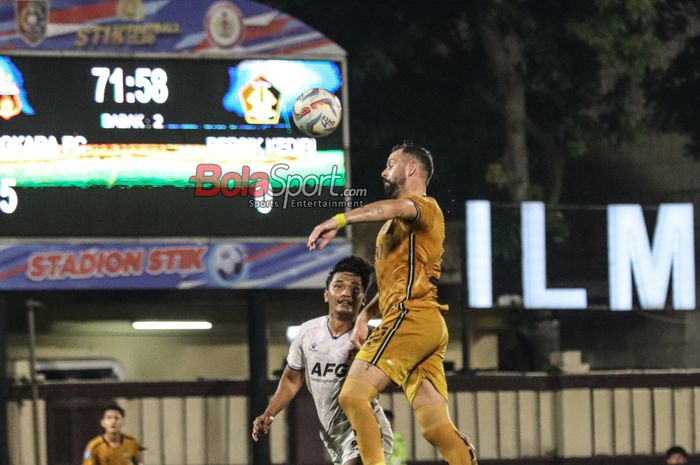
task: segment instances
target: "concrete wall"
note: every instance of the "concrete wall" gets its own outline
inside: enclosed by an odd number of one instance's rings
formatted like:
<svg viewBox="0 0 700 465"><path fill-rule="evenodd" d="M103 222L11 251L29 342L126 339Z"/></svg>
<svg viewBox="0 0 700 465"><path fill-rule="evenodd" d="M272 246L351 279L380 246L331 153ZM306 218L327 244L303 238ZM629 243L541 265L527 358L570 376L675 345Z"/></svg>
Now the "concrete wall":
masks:
<svg viewBox="0 0 700 465"><path fill-rule="evenodd" d="M125 372L125 380L151 381L158 380L192 380L200 378L211 379L247 379L249 375L248 348L244 325L219 324L211 331L182 332L165 334L132 330L127 321L105 322L55 322L49 332L38 334L36 358L48 359L112 358L121 362ZM270 331L270 341L268 345L268 373L271 378L274 372L282 368L288 352L288 344L284 335L285 326L275 325ZM14 360L26 360L29 356L27 336L14 334L8 338L8 356L12 364ZM461 342L456 336L449 345L446 359L461 367Z"/></svg>

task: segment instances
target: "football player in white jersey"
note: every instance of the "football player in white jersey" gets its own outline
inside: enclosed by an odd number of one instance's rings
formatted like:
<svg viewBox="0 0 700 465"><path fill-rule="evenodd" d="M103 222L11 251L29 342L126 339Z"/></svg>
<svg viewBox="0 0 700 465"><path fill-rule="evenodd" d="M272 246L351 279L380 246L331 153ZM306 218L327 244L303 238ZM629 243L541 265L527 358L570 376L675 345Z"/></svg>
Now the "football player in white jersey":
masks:
<svg viewBox="0 0 700 465"><path fill-rule="evenodd" d="M362 465L354 432L338 402L338 398L345 376L355 354L356 350L350 338L356 316L365 300L365 292L370 282L372 267L366 260L354 255L338 261L328 275L323 298L328 305L328 314L303 323L291 344L286 365L276 391L264 412L253 421L252 436L256 442L262 434L267 434L275 416L288 405L305 383L312 396L321 425L320 436L332 460L335 465ZM392 450L392 433L390 425L376 399L373 402L373 411L379 421L385 457L390 457Z"/></svg>

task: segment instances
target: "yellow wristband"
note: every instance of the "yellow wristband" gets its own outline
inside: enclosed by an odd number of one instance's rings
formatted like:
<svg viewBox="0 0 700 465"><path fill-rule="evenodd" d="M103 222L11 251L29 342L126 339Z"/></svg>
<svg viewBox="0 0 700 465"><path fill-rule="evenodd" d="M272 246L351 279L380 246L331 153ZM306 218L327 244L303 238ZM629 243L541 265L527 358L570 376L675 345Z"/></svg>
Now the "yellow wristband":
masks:
<svg viewBox="0 0 700 465"><path fill-rule="evenodd" d="M340 213L336 215L331 218L336 221L338 225L338 229L341 229L347 225L347 221L346 217L344 213Z"/></svg>

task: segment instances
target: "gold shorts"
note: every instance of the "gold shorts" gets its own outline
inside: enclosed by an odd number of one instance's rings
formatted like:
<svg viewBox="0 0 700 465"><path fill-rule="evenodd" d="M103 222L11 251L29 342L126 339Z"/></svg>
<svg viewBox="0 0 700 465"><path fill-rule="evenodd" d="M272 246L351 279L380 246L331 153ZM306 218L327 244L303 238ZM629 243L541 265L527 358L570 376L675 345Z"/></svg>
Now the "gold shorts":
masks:
<svg viewBox="0 0 700 465"><path fill-rule="evenodd" d="M423 380L428 380L445 399L447 399L447 386L443 364L448 340L448 332L442 313L438 310L403 310L398 308L391 310L384 315L381 324L373 332L358 353L356 358L376 366L394 382L402 387L411 405Z"/></svg>

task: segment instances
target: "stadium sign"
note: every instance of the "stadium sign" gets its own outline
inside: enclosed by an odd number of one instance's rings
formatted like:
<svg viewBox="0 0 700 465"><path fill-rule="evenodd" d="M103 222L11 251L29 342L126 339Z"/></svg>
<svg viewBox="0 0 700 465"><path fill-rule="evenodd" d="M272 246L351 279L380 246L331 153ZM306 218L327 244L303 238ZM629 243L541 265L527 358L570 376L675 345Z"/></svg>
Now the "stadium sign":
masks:
<svg viewBox="0 0 700 465"><path fill-rule="evenodd" d="M0 241L0 291L35 290L117 290L176 289L180 290L201 289L288 289L292 288L323 289L328 270L341 258L352 253L352 245L347 241L336 241L318 254L310 254L304 241L281 241L273 242L259 241L131 240L110 242L26 242Z"/></svg>
<svg viewBox="0 0 700 465"><path fill-rule="evenodd" d="M696 290L693 206L688 203L662 204L658 208L651 242L641 204L612 204L605 207L607 226L607 260L609 308L613 310L631 310L636 307L645 310L662 309L691 310L696 308ZM545 206L542 202L523 202L520 207L521 270L522 280L522 305L528 309L589 309L588 292L585 288L549 288L547 281L547 252ZM494 308L494 298L491 202L482 200L466 201L466 284L468 295L468 306L472 308ZM668 300L669 286L672 294Z"/></svg>

